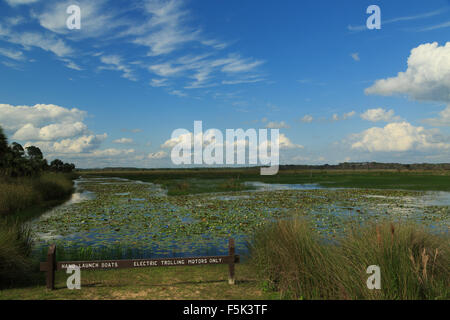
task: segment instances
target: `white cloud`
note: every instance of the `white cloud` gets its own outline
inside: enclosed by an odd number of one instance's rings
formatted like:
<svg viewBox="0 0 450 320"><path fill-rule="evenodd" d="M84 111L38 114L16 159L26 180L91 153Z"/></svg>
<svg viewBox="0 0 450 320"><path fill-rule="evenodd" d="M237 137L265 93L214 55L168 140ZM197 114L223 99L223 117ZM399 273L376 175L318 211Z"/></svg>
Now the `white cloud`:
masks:
<svg viewBox="0 0 450 320"><path fill-rule="evenodd" d="M163 151L159 151L155 153L152 153L148 154L147 158L150 159L162 159L167 157L168 156L167 152Z"/></svg>
<svg viewBox="0 0 450 320"><path fill-rule="evenodd" d="M173 90L169 92L172 96L173 95L180 97L186 97L187 95L187 94L179 90Z"/></svg>
<svg viewBox="0 0 450 320"><path fill-rule="evenodd" d="M24 144L25 147L32 145L39 147L44 153L57 154L75 155L86 154L92 154L92 152L99 148L101 143L107 138L107 133L102 135L87 135L72 139L64 139L60 141L55 142L47 141L29 141Z"/></svg>
<svg viewBox="0 0 450 320"><path fill-rule="evenodd" d="M264 61L257 59L243 57L238 53L228 53L225 57L222 50L229 45L223 41L206 37L198 26L192 25L193 17L189 9L185 7L185 1L175 0L147 0L130 8L112 7L107 0L92 1L88 0L80 0L75 3L82 8L81 30L68 30L66 23L67 16L66 9L71 2L51 0L33 9L30 16L38 21L45 31L41 32L22 32L14 28L28 19L23 17L4 19L5 26L0 25L0 39L23 46L27 50L37 47L55 54L63 61L68 68L79 71L85 69L75 57L83 56L83 65L89 53L84 54L75 50L76 41L91 37L96 39L96 53L90 53L91 57L102 55L101 60L102 64L97 70L106 69L120 71L123 77L136 82L136 68L144 68L164 79L152 79L149 84L154 87L168 87L168 77L179 77L185 80L178 88L174 87L168 93L179 94L181 89L196 89L222 85L234 85L264 81L265 77L258 74L252 74ZM120 56L108 49L108 55L98 54L107 51L100 48L111 45L113 41L120 44L129 43L134 47L131 56ZM12 58L20 59L19 52L3 52ZM180 57L181 50L187 50L198 53ZM142 57L141 48L148 49L148 59ZM59 36L63 35L70 42L71 46ZM14 4L21 2L10 0ZM134 14L131 20L130 11Z"/></svg>
<svg viewBox="0 0 450 320"><path fill-rule="evenodd" d="M14 6L26 4L28 4L34 3L40 0L5 0L9 5Z"/></svg>
<svg viewBox="0 0 450 320"><path fill-rule="evenodd" d="M439 117L437 118L431 118L423 120L423 122L433 126L450 126L450 103L446 108L439 113Z"/></svg>
<svg viewBox="0 0 450 320"><path fill-rule="evenodd" d="M193 146L193 135L190 131L189 133L180 135L176 138L172 138L164 142L160 147L164 149L172 148L178 144L183 143L191 143ZM287 149L304 148L302 145L294 144L285 134L281 133L279 135L279 149ZM209 131L210 132L205 133L203 137L204 142L203 145L205 146L212 142L213 133ZM238 140L236 139L234 143L236 145L243 145L248 146L248 140ZM266 139L266 143L261 143L258 147L270 147L271 141ZM198 134L194 137L197 142L201 143L201 136L202 135ZM224 141L221 145L218 141L217 143L218 147L226 145L226 136L223 137Z"/></svg>
<svg viewBox="0 0 450 320"><path fill-rule="evenodd" d="M113 141L114 143L123 144L129 144L133 143L133 139L129 138L119 138L121 139L117 139Z"/></svg>
<svg viewBox="0 0 450 320"><path fill-rule="evenodd" d="M266 80L265 78L261 78L256 76L254 77L250 77L241 79L231 80L224 80L223 79L222 84L229 85L245 84L261 82Z"/></svg>
<svg viewBox="0 0 450 320"><path fill-rule="evenodd" d="M442 150L445 149L450 149L450 143L446 142L436 129L428 130L422 127L416 127L406 122L399 122L395 123L391 123L382 128L376 127L370 128L359 134L354 135L354 137L357 141L352 144L350 148L354 149L365 150L371 152L403 152L415 150L422 151L432 149Z"/></svg>
<svg viewBox="0 0 450 320"><path fill-rule="evenodd" d="M87 156L92 157L115 157L124 155L128 155L136 152L135 151L134 149L129 149L125 150L119 149L110 148L108 149L98 150L94 150L93 152L88 154Z"/></svg>
<svg viewBox="0 0 450 320"><path fill-rule="evenodd" d="M81 153L91 151L98 148L103 141L108 137L106 133L102 135L94 135L84 136L74 139L65 139L59 142L53 143L53 151L61 153Z"/></svg>
<svg viewBox="0 0 450 320"><path fill-rule="evenodd" d="M79 71L84 70L80 67L74 62L68 59L62 58L61 61L64 61L66 63L66 67L70 68L71 69Z"/></svg>
<svg viewBox="0 0 450 320"><path fill-rule="evenodd" d="M262 76L248 73L263 63L262 61L255 61L251 59L245 59L236 54L231 54L224 58L211 58L209 53L195 56L190 55L181 57L175 60L151 65L148 67L149 71L163 78L170 77L187 77L194 80L184 87L187 89L192 89L208 87L214 85L209 83L211 79L219 74L226 74L227 77L233 77L233 78L222 80L222 84L229 85L247 83L255 83L265 80ZM157 81L155 84L158 85Z"/></svg>
<svg viewBox="0 0 450 320"><path fill-rule="evenodd" d="M408 21L420 19L423 19L435 16L440 14L446 11L448 9L444 8L442 9L436 10L416 15L406 16L389 19L384 19L382 22L383 25L404 21ZM368 30L366 25L362 25L354 26L348 25L347 29L354 32Z"/></svg>
<svg viewBox="0 0 450 320"><path fill-rule="evenodd" d="M14 50L10 50L5 48L0 48L0 55L2 55L14 60L20 61L24 59L24 57L23 52Z"/></svg>
<svg viewBox="0 0 450 320"><path fill-rule="evenodd" d="M12 31L8 28L4 28L0 24L0 39L7 41L11 43L20 45L24 47L24 49L29 50L33 47L41 48L43 50L51 52L59 57L70 56L73 52L72 48L67 45L63 40L57 38L50 34L43 35L43 34L35 32L26 32L20 33Z"/></svg>
<svg viewBox="0 0 450 320"><path fill-rule="evenodd" d="M359 53L357 51L356 53L352 53L351 55L352 59L356 61L360 61Z"/></svg>
<svg viewBox="0 0 450 320"><path fill-rule="evenodd" d="M233 73L240 72L247 72L251 70L264 63L263 61L253 61L249 59L241 59L239 56L235 58L231 62L226 64L222 69L223 72Z"/></svg>
<svg viewBox="0 0 450 320"><path fill-rule="evenodd" d="M109 66L107 67L102 66L98 69L107 69L119 71L123 72L122 77L133 81L137 81L137 80L132 71L129 67L124 64L121 57L117 55L108 55L104 56L100 57L101 62Z"/></svg>
<svg viewBox="0 0 450 320"><path fill-rule="evenodd" d="M192 133L187 133L189 134L183 134L165 141L161 146L161 148L172 148L178 144L183 143L185 143L189 141L192 143Z"/></svg>
<svg viewBox="0 0 450 320"><path fill-rule="evenodd" d="M273 129L290 128L290 126L286 123L283 121L279 122L269 122L266 126L266 128Z"/></svg>
<svg viewBox="0 0 450 320"><path fill-rule="evenodd" d="M378 80L370 87L365 90L366 94L378 94L382 95L407 94L411 99L420 100L446 102L450 102L450 42L447 42L445 46L439 46L437 42L420 45L412 50L408 60L408 69L404 72L399 72L397 76L385 79Z"/></svg>
<svg viewBox="0 0 450 320"><path fill-rule="evenodd" d="M91 132L83 121L87 114L85 112L75 108L69 109L55 105L38 104L34 106L14 106L6 104L0 104L0 124L6 131L12 133L12 139L20 141L26 141L25 146L36 145L45 153L49 155L65 155L73 158L81 154L95 156L101 155L97 151L100 147L102 143L107 137L106 133L99 135Z"/></svg>
<svg viewBox="0 0 450 320"><path fill-rule="evenodd" d="M343 120L345 120L354 116L356 113L355 111L351 111L351 112L346 113L342 116Z"/></svg>
<svg viewBox="0 0 450 320"><path fill-rule="evenodd" d="M142 24L133 26L121 34L134 36L133 43L149 47L148 56L156 56L168 54L178 49L187 42L200 41L200 31L186 27L185 23L188 16L188 11L182 8L183 4L182 1L174 0L163 1L159 0L148 0L145 4L144 9L147 16L146 22Z"/></svg>
<svg viewBox="0 0 450 320"><path fill-rule="evenodd" d="M418 31L429 31L443 28L447 28L450 27L450 21L449 21L435 25L423 28L422 28Z"/></svg>
<svg viewBox="0 0 450 320"><path fill-rule="evenodd" d="M0 125L7 130L17 130L28 124L31 124L36 127L41 127L53 123L74 123L82 121L86 115L85 112L75 108L69 109L55 105L49 104L37 104L33 106L14 106L7 104L0 104Z"/></svg>
<svg viewBox="0 0 450 320"><path fill-rule="evenodd" d="M74 38L96 37L110 31L119 25L124 25L124 21L116 17L111 6L106 6L107 1L103 0L98 0L94 1L88 0L79 0L74 3L71 1L48 2L43 11L35 14L34 15L38 20L41 26L55 33L68 35ZM77 32L72 32L67 28L66 23L68 15L66 11L69 5L76 4L81 8L81 29L77 30Z"/></svg>
<svg viewBox="0 0 450 320"><path fill-rule="evenodd" d="M167 79L151 79L150 86L155 87L164 87L168 85L167 83Z"/></svg>
<svg viewBox="0 0 450 320"><path fill-rule="evenodd" d="M310 115L306 115L300 120L305 123L310 123L314 120L312 116Z"/></svg>
<svg viewBox="0 0 450 320"><path fill-rule="evenodd" d="M365 112L361 114L361 118L368 121L375 122L381 121L388 122L400 120L400 117L396 116L394 116L395 112L392 109L388 111L382 108L378 108L374 109L369 109L365 111Z"/></svg>
<svg viewBox="0 0 450 320"><path fill-rule="evenodd" d="M305 148L301 145L295 144L291 142L291 141L285 134L281 133L279 135L279 148L282 149L295 149L297 148L302 149Z"/></svg>
<svg viewBox="0 0 450 320"><path fill-rule="evenodd" d="M35 127L32 123L28 123L15 132L12 138L17 140L46 141L53 141L65 138L75 137L87 132L87 126L81 122L76 122L74 123L60 123L52 124L39 128Z"/></svg>

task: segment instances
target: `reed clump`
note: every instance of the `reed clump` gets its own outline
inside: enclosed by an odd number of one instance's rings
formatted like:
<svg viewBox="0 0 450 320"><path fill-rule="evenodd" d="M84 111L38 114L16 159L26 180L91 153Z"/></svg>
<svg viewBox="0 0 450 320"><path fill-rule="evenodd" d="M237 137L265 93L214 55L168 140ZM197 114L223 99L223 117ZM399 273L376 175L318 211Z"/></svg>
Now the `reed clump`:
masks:
<svg viewBox="0 0 450 320"><path fill-rule="evenodd" d="M71 194L73 189L72 177L67 174L59 173L45 173L37 177L30 177L10 178L0 177L0 216L11 215L19 211L33 206L42 204L47 201L58 200L63 199Z"/></svg>
<svg viewBox="0 0 450 320"><path fill-rule="evenodd" d="M250 260L265 288L280 292L282 297L296 299L449 299L450 261L450 243L448 234L434 234L424 227L411 223L402 224L385 222L363 226L356 226L335 242L326 241L313 230L305 219L292 219L279 221L265 226L256 232L252 241L249 245L250 253ZM379 266L381 275L381 289L369 289L366 282L371 274L366 273L367 268L372 265Z"/></svg>

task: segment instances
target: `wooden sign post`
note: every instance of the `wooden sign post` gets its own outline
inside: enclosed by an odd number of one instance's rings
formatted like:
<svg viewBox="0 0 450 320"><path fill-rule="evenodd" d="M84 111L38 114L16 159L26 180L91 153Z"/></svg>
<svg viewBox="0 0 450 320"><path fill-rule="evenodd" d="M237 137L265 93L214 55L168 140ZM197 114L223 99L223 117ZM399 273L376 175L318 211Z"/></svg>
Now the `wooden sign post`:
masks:
<svg viewBox="0 0 450 320"><path fill-rule="evenodd" d="M46 287L49 289L53 290L54 288L55 279L56 263L56 245L52 244L49 248L47 255L47 261L45 271L47 271L46 283ZM41 271L43 271L42 268L42 264L41 267Z"/></svg>
<svg viewBox="0 0 450 320"><path fill-rule="evenodd" d="M234 259L232 259L229 264L229 277L228 282L230 285L234 285L235 283L235 263ZM234 257L235 255L235 246L234 239L230 238L229 241L229 255L230 257Z"/></svg>
<svg viewBox="0 0 450 320"><path fill-rule="evenodd" d="M240 256L235 254L235 244L234 239L229 239L229 254L226 256L208 256L185 258L149 259L119 260L76 261L70 261L56 262L56 247L53 243L49 248L46 262L41 262L40 267L40 271L46 271L46 285L49 290L54 290L55 286L55 271L64 270L71 266L75 266L80 268L80 270L102 270L128 268L157 267L182 266L191 266L211 264L229 264L229 273L228 282L231 286L235 284L235 263L240 263Z"/></svg>

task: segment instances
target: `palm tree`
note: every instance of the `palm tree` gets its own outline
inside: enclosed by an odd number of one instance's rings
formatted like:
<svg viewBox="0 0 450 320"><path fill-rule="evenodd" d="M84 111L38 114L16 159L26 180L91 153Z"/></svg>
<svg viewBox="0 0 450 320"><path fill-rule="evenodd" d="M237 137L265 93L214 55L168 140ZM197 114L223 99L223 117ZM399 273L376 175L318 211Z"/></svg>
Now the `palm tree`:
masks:
<svg viewBox="0 0 450 320"><path fill-rule="evenodd" d="M10 150L8 145L8 141L6 136L3 131L2 127L0 127L0 174L4 174L6 173L6 169L8 166Z"/></svg>

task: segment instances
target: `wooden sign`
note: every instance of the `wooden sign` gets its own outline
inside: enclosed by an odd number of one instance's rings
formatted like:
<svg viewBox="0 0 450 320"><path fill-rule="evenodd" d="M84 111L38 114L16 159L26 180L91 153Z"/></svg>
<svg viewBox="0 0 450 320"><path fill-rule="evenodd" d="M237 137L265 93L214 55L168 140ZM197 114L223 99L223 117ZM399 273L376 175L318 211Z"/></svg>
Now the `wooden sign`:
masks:
<svg viewBox="0 0 450 320"><path fill-rule="evenodd" d="M116 260L79 261L66 261L56 262L56 246L52 244L49 248L46 262L41 262L40 267L40 271L45 271L47 274L46 280L47 288L53 290L55 281L55 271L65 270L70 266L76 266L80 268L80 270L102 270L128 268L158 267L181 266L191 266L211 264L229 264L229 284L235 284L235 263L239 263L240 258L235 253L235 246L234 239L229 239L229 255L225 256L214 256L192 257L184 258L150 259Z"/></svg>

